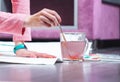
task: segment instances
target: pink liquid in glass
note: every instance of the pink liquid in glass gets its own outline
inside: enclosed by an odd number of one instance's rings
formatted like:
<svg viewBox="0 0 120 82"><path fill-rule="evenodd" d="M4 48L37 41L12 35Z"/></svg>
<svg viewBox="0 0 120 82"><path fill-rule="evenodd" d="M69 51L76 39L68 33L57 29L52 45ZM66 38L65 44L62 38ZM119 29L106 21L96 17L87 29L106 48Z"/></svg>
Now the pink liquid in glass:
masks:
<svg viewBox="0 0 120 82"><path fill-rule="evenodd" d="M61 43L61 48L63 59L74 60L81 60L83 56L84 51L86 43L85 41L66 41L68 42L64 41L62 42Z"/></svg>

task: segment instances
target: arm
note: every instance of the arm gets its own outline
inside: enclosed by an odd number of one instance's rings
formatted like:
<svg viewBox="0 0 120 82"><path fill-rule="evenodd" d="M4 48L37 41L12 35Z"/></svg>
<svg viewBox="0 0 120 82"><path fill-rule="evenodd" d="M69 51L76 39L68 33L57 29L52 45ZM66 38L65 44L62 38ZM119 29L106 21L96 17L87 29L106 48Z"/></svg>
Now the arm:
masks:
<svg viewBox="0 0 120 82"><path fill-rule="evenodd" d="M32 15L31 15L24 20L24 26L22 27L34 27L47 26L47 27L59 25L57 24L60 23L61 18L59 16L55 11L47 9L44 9L40 11L39 12ZM31 0L11 0L12 2L13 9L13 13L20 13L29 14L30 12L29 1ZM20 48L21 49L17 49L17 51L15 50L16 55L18 56L29 57L55 57L53 56L48 54L35 52L33 51L25 50L27 49L22 47L22 49ZM31 39L30 28L24 28L23 33L23 35L16 35L16 33L13 37L14 42L15 40L15 46L16 44L15 49L20 45L18 44L24 44L24 41L30 41Z"/></svg>
<svg viewBox="0 0 120 82"><path fill-rule="evenodd" d="M12 9L13 13L21 13L29 15L30 13L30 0L11 0L12 4ZM31 29L29 28L24 28L23 33L23 35L15 35L17 34L13 35L13 41L17 42L18 43L20 41L31 41Z"/></svg>
<svg viewBox="0 0 120 82"><path fill-rule="evenodd" d="M26 15L22 14L14 14L2 12L0 12L0 32L3 33L13 34L18 35L22 35L24 30L23 29L24 22L24 18L26 18ZM17 28L16 29L16 27L17 27Z"/></svg>

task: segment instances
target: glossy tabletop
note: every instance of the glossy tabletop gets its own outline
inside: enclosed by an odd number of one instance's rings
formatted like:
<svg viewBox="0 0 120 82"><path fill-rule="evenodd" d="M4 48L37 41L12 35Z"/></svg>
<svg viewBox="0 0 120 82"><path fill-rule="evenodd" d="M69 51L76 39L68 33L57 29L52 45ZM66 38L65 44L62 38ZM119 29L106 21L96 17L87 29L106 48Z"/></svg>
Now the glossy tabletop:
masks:
<svg viewBox="0 0 120 82"><path fill-rule="evenodd" d="M72 61L74 62L69 62L57 63L54 65L32 65L18 64L14 64L0 63L0 82L120 82L120 63L118 62L88 62L84 62Z"/></svg>

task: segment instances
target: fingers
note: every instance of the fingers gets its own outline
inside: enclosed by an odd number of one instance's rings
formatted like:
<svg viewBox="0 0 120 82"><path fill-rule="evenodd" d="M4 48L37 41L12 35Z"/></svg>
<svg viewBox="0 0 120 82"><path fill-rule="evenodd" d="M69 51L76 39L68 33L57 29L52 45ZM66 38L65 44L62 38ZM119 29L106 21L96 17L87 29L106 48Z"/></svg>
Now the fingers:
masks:
<svg viewBox="0 0 120 82"><path fill-rule="evenodd" d="M50 26L54 26L54 25L49 19L44 16L40 16L40 20L42 21L43 25L50 27Z"/></svg>
<svg viewBox="0 0 120 82"><path fill-rule="evenodd" d="M25 50L21 50L19 51L18 51L16 56L21 57L36 58L57 58L55 56L44 53L42 53L31 51Z"/></svg>
<svg viewBox="0 0 120 82"><path fill-rule="evenodd" d="M44 53L37 53L36 56L37 54L37 58L56 58L56 56L51 55Z"/></svg>
<svg viewBox="0 0 120 82"><path fill-rule="evenodd" d="M45 11L42 11L41 13L42 17L43 15L45 19L46 17L47 21L44 22L49 23L52 25L57 26L58 24L56 23L59 23L55 21L57 21L56 17L49 13Z"/></svg>
<svg viewBox="0 0 120 82"><path fill-rule="evenodd" d="M54 16L55 16L55 17L57 20L59 24L61 22L61 18L59 14L58 16L58 13L56 11L48 9L45 8L44 10Z"/></svg>
<svg viewBox="0 0 120 82"><path fill-rule="evenodd" d="M49 25L54 26L58 26L61 21L61 18L58 14L58 13L52 10L48 9L46 9L46 8L42 10L35 15L39 15L41 20Z"/></svg>

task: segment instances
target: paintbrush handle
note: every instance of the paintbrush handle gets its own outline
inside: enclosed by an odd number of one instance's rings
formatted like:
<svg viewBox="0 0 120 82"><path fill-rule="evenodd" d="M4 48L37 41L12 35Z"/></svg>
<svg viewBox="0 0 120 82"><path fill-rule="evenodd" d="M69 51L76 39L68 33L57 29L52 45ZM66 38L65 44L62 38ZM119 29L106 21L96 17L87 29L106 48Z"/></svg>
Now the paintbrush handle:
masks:
<svg viewBox="0 0 120 82"><path fill-rule="evenodd" d="M67 41L64 34L60 24L59 23L59 28L63 38L65 42Z"/></svg>

